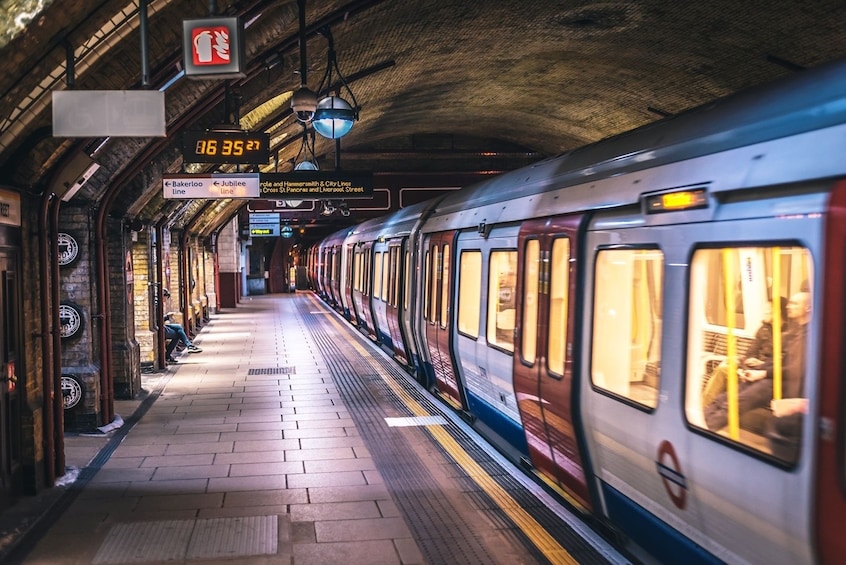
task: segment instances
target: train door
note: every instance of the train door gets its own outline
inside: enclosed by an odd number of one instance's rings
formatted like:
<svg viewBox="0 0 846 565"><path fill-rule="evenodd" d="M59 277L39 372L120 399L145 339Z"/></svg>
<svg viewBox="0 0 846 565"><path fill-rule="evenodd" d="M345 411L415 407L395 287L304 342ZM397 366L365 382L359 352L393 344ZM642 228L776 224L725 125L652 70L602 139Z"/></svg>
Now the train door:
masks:
<svg viewBox="0 0 846 565"><path fill-rule="evenodd" d="M377 342L390 345L390 338L387 317L387 306L390 283L389 262L389 249L387 244L377 240L374 244L373 259L374 263L373 272L373 289L371 305L375 333Z"/></svg>
<svg viewBox="0 0 846 565"><path fill-rule="evenodd" d="M332 258L332 271L331 284L333 296L333 300L336 310L343 312L343 305L341 293L342 289L342 251L343 247L342 244L333 245Z"/></svg>
<svg viewBox="0 0 846 565"><path fill-rule="evenodd" d="M515 388L532 464L545 475L574 497L580 506L590 507L581 426L575 411L572 362L573 340L573 302L570 297L575 296L577 235L582 216L571 216L523 222L520 230L517 256L518 290L517 309L518 329L513 364Z"/></svg>
<svg viewBox="0 0 846 565"><path fill-rule="evenodd" d="M431 234L427 236L423 246L427 263L424 293L424 313L426 341L437 389L441 396L456 408L466 408L456 378L450 351L450 330L451 254L456 232L451 231Z"/></svg>
<svg viewBox="0 0 846 565"><path fill-rule="evenodd" d="M352 270L352 278L350 287L351 303L351 314L355 324L361 329L364 322L361 310L361 299L364 274L363 255L359 244L352 244L352 259L353 263Z"/></svg>
<svg viewBox="0 0 846 565"><path fill-rule="evenodd" d="M528 457L528 452L518 410L518 396L515 392L513 374L517 272L517 239L520 225L495 226L486 233L468 230L460 233L455 244L455 263L456 267L454 291L456 313L452 339L454 357L459 381L462 385L468 408L472 414L496 433L498 437L489 435L489 439L519 457ZM500 445L501 438L509 447Z"/></svg>
<svg viewBox="0 0 846 565"><path fill-rule="evenodd" d="M352 298L352 288L354 284L354 260L355 256L353 244L344 244L345 262L344 260L345 272L344 283L342 293L344 300L344 314L347 320L354 324L356 323Z"/></svg>
<svg viewBox="0 0 846 565"><path fill-rule="evenodd" d="M842 346L846 338L846 295L843 290L846 279L846 263L843 252L846 245L846 181L841 181L837 185L830 201L825 237L826 247L823 303L827 306L821 314L822 330L821 383L819 389L819 427L824 431L817 445L819 449L816 480L816 514L818 554L822 563L837 563L846 552L846 539L837 524L843 524L846 513L846 495L843 490L844 472L843 464L846 447L846 421L843 417L844 407L842 403L846 378L846 349Z"/></svg>
<svg viewBox="0 0 846 565"><path fill-rule="evenodd" d="M357 304L358 312L362 322L360 328L372 339L376 340L376 331L371 306L371 297L373 293L374 278L373 263L373 242L366 242L361 245L362 278L359 304Z"/></svg>
<svg viewBox="0 0 846 565"><path fill-rule="evenodd" d="M0 349L1 357L0 392L0 508L8 505L13 497L20 493L22 488L21 398L20 393L24 384L17 382L18 375L23 374L22 360L20 356L20 302L15 255L10 252L0 252Z"/></svg>
<svg viewBox="0 0 846 565"><path fill-rule="evenodd" d="M389 274L388 295L386 302L387 316L387 325L390 336L392 351L399 362L407 366L409 362L405 347L406 340L403 335L400 320L400 311L402 307L402 297L404 269L402 267L403 251L406 239L399 239L390 240L388 250L388 270Z"/></svg>
<svg viewBox="0 0 846 565"><path fill-rule="evenodd" d="M413 305L412 288L415 288L415 279L420 277L414 277L415 270L412 265L412 255L411 250L412 240L404 237L402 248L402 267L400 306L399 312L402 337L407 355L408 365L410 369L417 371L417 379L421 384L425 384L426 379L424 371L420 370L420 361L414 336L415 325L413 318Z"/></svg>

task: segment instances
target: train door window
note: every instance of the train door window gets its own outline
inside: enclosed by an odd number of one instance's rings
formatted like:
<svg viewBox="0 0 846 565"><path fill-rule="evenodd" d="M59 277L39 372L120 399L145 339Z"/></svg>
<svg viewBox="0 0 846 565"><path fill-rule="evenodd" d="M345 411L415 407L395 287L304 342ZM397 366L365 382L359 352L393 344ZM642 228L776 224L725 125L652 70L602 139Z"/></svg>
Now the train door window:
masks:
<svg viewBox="0 0 846 565"><path fill-rule="evenodd" d="M369 275L368 271L369 267L369 250L363 250L361 256L361 292L364 294L369 294L367 287Z"/></svg>
<svg viewBox="0 0 846 565"><path fill-rule="evenodd" d="M389 302L391 297L388 291L391 289L391 268L390 253L384 252L382 260L382 300Z"/></svg>
<svg viewBox="0 0 846 565"><path fill-rule="evenodd" d="M398 307L399 303L400 289L400 277L399 254L399 248L395 246L390 248L390 255L391 259L390 264L391 279L390 304L395 307Z"/></svg>
<svg viewBox="0 0 846 565"><path fill-rule="evenodd" d="M548 368L549 372L563 377L566 354L568 313L570 241L566 238L556 238L553 242L550 261L550 290L548 334Z"/></svg>
<svg viewBox="0 0 846 565"><path fill-rule="evenodd" d="M515 295L517 264L517 251L493 251L490 256L489 265L487 330L487 339L489 344L510 352L514 350L515 306Z"/></svg>
<svg viewBox="0 0 846 565"><path fill-rule="evenodd" d="M374 255L374 281L373 290L372 294L374 298L381 298L381 288L382 266L382 252L376 252Z"/></svg>
<svg viewBox="0 0 846 565"><path fill-rule="evenodd" d="M439 318L441 327L445 328L448 322L449 300L450 294L449 290L450 280L450 247L448 243L443 246L443 260L440 299L440 314Z"/></svg>
<svg viewBox="0 0 846 565"><path fill-rule="evenodd" d="M658 402L661 356L663 273L663 253L657 249L641 249L623 248L600 250L596 258L593 319L592 359L591 372L593 384L599 388L649 408L655 408Z"/></svg>
<svg viewBox="0 0 846 565"><path fill-rule="evenodd" d="M425 255L423 280L424 296L423 313L424 319L429 320L430 318L430 295L431 259L431 255L429 251L426 251Z"/></svg>
<svg viewBox="0 0 846 565"><path fill-rule="evenodd" d="M356 291L360 291L360 253L356 250L353 255L353 289Z"/></svg>
<svg viewBox="0 0 846 565"><path fill-rule="evenodd" d="M404 294L403 298L405 310L409 310L410 306L411 284L410 254L410 253L407 249L405 253L404 272Z"/></svg>
<svg viewBox="0 0 846 565"><path fill-rule="evenodd" d="M686 415L690 423L719 437L773 456L786 463L796 463L807 400L804 395L807 339L807 326L811 319L812 260L809 251L799 246L758 246L698 249L691 260L686 387Z"/></svg>
<svg viewBox="0 0 846 565"><path fill-rule="evenodd" d="M431 285L430 292L430 306L429 321L434 324L437 320L438 306L438 277L440 273L441 261L441 255L440 248L436 246L432 250L432 262L430 280Z"/></svg>
<svg viewBox="0 0 846 565"><path fill-rule="evenodd" d="M524 361L531 365L535 362L537 346L538 298L540 271L540 242L536 239L532 239L526 242L523 269L525 275L522 302L523 308L521 354Z"/></svg>
<svg viewBox="0 0 846 565"><path fill-rule="evenodd" d="M366 249L364 255L364 261L363 263L364 267L363 292L368 296L372 294L371 279L372 279L371 266L371 253L370 249Z"/></svg>
<svg viewBox="0 0 846 565"><path fill-rule="evenodd" d="M459 261L457 308L458 330L461 334L474 339L478 338L479 332L481 294L482 255L480 250L462 250Z"/></svg>

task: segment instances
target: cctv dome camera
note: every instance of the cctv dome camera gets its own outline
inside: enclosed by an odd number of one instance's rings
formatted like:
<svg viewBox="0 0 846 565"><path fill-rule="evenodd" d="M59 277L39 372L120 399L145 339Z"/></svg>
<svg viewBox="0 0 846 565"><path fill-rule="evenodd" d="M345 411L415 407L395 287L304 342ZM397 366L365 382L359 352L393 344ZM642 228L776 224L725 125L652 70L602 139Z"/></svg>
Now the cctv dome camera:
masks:
<svg viewBox="0 0 846 565"><path fill-rule="evenodd" d="M291 107L296 116L297 120L303 123L310 123L314 117L315 112L317 108L317 97L315 93L303 85L294 93L291 99Z"/></svg>

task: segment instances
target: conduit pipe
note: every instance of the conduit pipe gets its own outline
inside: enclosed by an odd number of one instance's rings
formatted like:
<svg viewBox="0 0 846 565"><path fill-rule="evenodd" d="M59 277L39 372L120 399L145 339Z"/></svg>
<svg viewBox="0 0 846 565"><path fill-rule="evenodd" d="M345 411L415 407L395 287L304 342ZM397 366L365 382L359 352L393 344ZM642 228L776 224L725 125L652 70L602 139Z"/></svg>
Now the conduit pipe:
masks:
<svg viewBox="0 0 846 565"><path fill-rule="evenodd" d="M64 411L63 396L61 392L62 360L61 334L58 330L60 323L60 267L58 263L59 251L58 243L60 198L54 198L51 203L50 226L49 236L50 246L49 258L51 275L51 311L53 323L53 328L51 333L52 341L52 372L53 412L55 443L61 449L56 449L54 465L56 476L62 476L65 472L64 433Z"/></svg>
<svg viewBox="0 0 846 565"><path fill-rule="evenodd" d="M50 243L48 239L49 213L51 201L57 197L52 191L46 190L42 196L41 206L39 216L39 273L40 315L42 322L41 332L34 336L42 338L42 423L43 427L42 438L45 468L45 486L50 487L54 486L56 475L55 468L57 443L54 431L53 406L54 389L53 384L52 339L49 339L55 328L49 301L50 295L48 283L50 281L49 270Z"/></svg>
<svg viewBox="0 0 846 565"><path fill-rule="evenodd" d="M157 285L155 291L157 295L157 306L155 314L158 326L160 330L157 333L157 350L158 368L163 370L166 366L166 341L163 329L164 315L164 266L163 262L164 252L163 240L164 226L168 220L168 216L164 215L155 225L156 241L156 277Z"/></svg>

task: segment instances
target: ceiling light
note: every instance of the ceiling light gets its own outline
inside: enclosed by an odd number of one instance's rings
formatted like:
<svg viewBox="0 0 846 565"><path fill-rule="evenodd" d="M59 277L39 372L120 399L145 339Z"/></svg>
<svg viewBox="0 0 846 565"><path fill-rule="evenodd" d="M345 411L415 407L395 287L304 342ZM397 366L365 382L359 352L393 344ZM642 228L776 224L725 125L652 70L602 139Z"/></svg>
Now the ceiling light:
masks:
<svg viewBox="0 0 846 565"><path fill-rule="evenodd" d="M339 70L333 38L330 27L326 26L319 31L326 37L329 44L327 65L325 73L321 80L318 92L324 94L334 92L334 95L326 95L318 103L313 117L315 130L323 136L332 139L338 139L349 133L359 116L359 109L355 97L346 80ZM346 94L351 103L341 97L341 90L346 90ZM333 83L333 69L337 76L337 83Z"/></svg>

